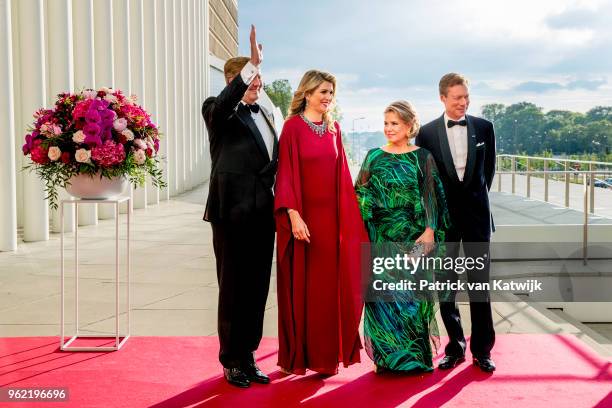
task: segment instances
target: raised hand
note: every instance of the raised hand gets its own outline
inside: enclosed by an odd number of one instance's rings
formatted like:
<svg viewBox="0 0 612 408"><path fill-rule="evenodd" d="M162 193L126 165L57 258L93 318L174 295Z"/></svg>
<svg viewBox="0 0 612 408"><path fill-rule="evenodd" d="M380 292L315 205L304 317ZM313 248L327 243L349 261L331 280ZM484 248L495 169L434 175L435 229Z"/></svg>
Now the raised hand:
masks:
<svg viewBox="0 0 612 408"><path fill-rule="evenodd" d="M256 30L254 25L251 25L250 38L250 42L251 56L250 61L253 65L258 66L260 65L263 59L262 50L262 45L257 43L256 36Z"/></svg>

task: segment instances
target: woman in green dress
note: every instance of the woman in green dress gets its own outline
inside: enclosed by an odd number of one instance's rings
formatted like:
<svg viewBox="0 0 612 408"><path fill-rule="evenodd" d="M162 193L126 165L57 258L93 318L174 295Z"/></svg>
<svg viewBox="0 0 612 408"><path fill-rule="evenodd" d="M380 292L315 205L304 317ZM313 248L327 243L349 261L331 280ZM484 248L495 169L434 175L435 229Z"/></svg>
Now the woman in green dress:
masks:
<svg viewBox="0 0 612 408"><path fill-rule="evenodd" d="M384 132L389 144L370 150L365 158L356 182L355 188L371 244L371 257L392 257L408 255L414 258L443 254L444 231L448 228L448 216L443 189L433 157L427 150L411 145L410 140L417 134L419 126L417 115L410 103L398 100L385 109ZM367 353L376 365L377 372L384 370L404 372L433 370L433 355L437 350L439 339L435 317L435 304L433 291L403 290L379 291L383 282L393 282L412 281L416 283L423 279L434 280L434 271L427 268L419 268L412 272L396 265L395 269L385 269L383 274L372 274L366 293L364 321L364 335Z"/></svg>

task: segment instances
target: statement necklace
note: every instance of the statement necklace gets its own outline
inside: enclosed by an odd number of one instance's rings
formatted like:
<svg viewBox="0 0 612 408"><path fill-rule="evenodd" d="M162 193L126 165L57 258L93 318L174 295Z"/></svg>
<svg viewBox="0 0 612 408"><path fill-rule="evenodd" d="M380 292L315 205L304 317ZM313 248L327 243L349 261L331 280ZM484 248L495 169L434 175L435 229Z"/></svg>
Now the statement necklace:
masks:
<svg viewBox="0 0 612 408"><path fill-rule="evenodd" d="M324 122L320 124L319 125L312 122L301 113L300 116L304 121L317 136L322 137L325 132L326 132L327 126L325 122Z"/></svg>

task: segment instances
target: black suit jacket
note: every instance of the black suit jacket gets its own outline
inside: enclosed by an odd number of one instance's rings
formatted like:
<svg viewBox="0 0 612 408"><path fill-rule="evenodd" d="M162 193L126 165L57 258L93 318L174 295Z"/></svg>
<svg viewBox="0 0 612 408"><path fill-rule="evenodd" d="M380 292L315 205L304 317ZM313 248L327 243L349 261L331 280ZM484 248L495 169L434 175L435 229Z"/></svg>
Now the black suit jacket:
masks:
<svg viewBox="0 0 612 408"><path fill-rule="evenodd" d="M208 97L202 105L202 114L208 130L212 163L208 198L203 219L213 223L225 221L236 222L243 222L255 216L266 216L273 217L273 191L278 159L278 140L273 124L273 116L261 106L261 110L274 136L274 144L272 158L269 157L264 141L248 109L236 109L248 87L242 79L238 74L223 90L217 97Z"/></svg>
<svg viewBox="0 0 612 408"><path fill-rule="evenodd" d="M491 214L488 195L495 172L496 149L494 129L492 123L482 118L466 115L468 142L468 149L465 173L463 181L459 180L454 164L448 140L443 116L421 127L416 139L416 144L430 151L435 160L445 189L448 207L455 238L476 242L486 241L490 239L491 231L495 230Z"/></svg>

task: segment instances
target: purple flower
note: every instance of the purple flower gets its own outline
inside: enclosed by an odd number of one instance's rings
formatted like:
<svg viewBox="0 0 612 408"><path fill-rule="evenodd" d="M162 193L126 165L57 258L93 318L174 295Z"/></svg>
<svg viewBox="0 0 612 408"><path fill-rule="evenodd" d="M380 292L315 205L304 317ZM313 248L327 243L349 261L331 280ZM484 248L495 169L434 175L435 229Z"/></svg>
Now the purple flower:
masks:
<svg viewBox="0 0 612 408"><path fill-rule="evenodd" d="M31 134L27 134L25 138L26 139L26 143L23 145L22 150L25 156L31 152L33 141L36 138Z"/></svg>
<svg viewBox="0 0 612 408"><path fill-rule="evenodd" d="M100 135L100 128L97 124L93 123L89 123L84 126L83 131L86 136L84 142L91 146L101 146L102 142Z"/></svg>
<svg viewBox="0 0 612 408"><path fill-rule="evenodd" d="M101 118L100 115L97 110L93 109L90 108L86 114L85 118L88 123L96 123L100 122Z"/></svg>

